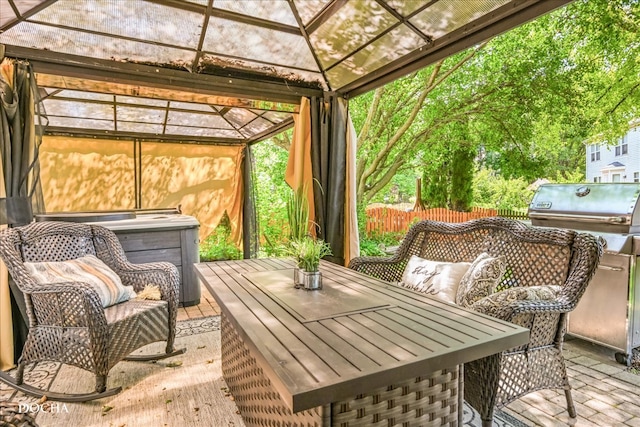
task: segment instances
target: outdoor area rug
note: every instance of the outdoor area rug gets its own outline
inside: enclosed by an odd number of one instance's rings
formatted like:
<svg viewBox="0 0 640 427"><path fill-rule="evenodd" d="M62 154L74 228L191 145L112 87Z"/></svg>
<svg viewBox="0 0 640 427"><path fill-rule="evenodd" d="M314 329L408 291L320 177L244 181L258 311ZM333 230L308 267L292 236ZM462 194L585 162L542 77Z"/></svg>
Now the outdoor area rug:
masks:
<svg viewBox="0 0 640 427"><path fill-rule="evenodd" d="M90 402L80 403L67 403L51 402L42 406L37 406L37 399L25 396L0 383L0 399L25 404L31 404L38 426L111 426L126 427L145 426L243 427L244 423L222 377L220 354L220 320L218 316L178 322L176 348L187 347L187 353L155 362L120 362L111 370L108 380L108 387L123 385L123 391L118 395ZM51 363L39 363L25 372L26 382L35 382L39 387L48 388L60 392L87 392L93 390L94 376L77 368ZM522 427L527 426L508 414L497 410L494 420L494 427ZM481 426L481 421L477 413L465 403L463 416L464 426L472 427ZM164 343L154 343L135 353L152 353L162 351Z"/></svg>

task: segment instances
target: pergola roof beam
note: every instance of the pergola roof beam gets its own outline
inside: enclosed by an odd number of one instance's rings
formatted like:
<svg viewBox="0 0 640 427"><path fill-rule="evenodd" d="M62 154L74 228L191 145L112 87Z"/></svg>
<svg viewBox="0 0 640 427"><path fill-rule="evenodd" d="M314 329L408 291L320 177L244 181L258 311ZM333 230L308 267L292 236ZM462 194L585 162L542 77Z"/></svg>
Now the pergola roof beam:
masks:
<svg viewBox="0 0 640 427"><path fill-rule="evenodd" d="M7 46L5 55L13 57L29 59L37 73L92 79L101 81L134 85L147 85L153 87L220 96L255 99L293 104L299 104L301 97L322 96L323 90L293 86L285 81L279 82L257 81L246 77L202 75L148 65L109 61L66 54L54 53L36 49Z"/></svg>

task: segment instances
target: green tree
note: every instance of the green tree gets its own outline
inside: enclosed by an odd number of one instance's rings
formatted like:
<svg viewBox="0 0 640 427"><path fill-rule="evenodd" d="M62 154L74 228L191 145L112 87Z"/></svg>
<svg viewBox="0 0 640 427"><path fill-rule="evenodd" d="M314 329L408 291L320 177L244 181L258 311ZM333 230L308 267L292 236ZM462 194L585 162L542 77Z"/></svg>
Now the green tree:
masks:
<svg viewBox="0 0 640 427"><path fill-rule="evenodd" d="M278 138L261 142L253 146L255 163L255 188L257 212L260 234L260 247L263 255L272 256L282 255L283 251L282 245L289 233L286 209L286 201L291 192L291 190L284 180L284 176L288 159L288 146L290 142L290 132L278 135Z"/></svg>
<svg viewBox="0 0 640 427"><path fill-rule="evenodd" d="M584 140L601 132L609 141L625 133L630 119L638 116L639 52L638 41L638 0L577 0L566 7L521 26L485 43L441 61L425 69L355 99L350 103L355 125L359 131L357 177L358 200L365 204L388 186L394 176L403 174L414 175L416 169L440 168L438 162L453 154L452 145L469 144L469 151L478 151L480 164L507 178L521 177L530 182L542 177L558 177L565 179L584 167L585 149ZM444 130L453 123L467 123L468 138L443 140ZM425 185L440 185L433 171L425 175Z"/></svg>
<svg viewBox="0 0 640 427"><path fill-rule="evenodd" d="M473 199L473 192L472 187L475 165L474 161L476 153L474 149L470 149L467 145L460 145L455 148L452 156L451 181L451 186L449 196L449 206L452 210L461 211L470 211Z"/></svg>
<svg viewBox="0 0 640 427"><path fill-rule="evenodd" d="M449 123L464 119L467 108L454 108L462 102L446 88L441 88L447 80L480 50L482 46L441 61L432 66L350 101L350 107L356 128L360 129L358 137L358 158L356 168L357 201L366 203L390 183L393 177L400 171L415 170L418 165L413 159L420 157L424 162L430 155L424 148L431 140L431 135Z"/></svg>
<svg viewBox="0 0 640 427"><path fill-rule="evenodd" d="M437 152L441 155L433 157L423 163L424 201L430 207L446 207L454 210L469 211L473 200L472 189L472 182L475 166L475 160L477 152L474 144L470 143L467 123L462 121L451 123L437 131L437 137L439 141Z"/></svg>
<svg viewBox="0 0 640 427"><path fill-rule="evenodd" d="M447 207L448 203L449 183L449 173L448 164L446 158L442 158L438 162L434 164L434 168L425 169L425 172L423 176L424 194L424 201L429 208L442 208Z"/></svg>

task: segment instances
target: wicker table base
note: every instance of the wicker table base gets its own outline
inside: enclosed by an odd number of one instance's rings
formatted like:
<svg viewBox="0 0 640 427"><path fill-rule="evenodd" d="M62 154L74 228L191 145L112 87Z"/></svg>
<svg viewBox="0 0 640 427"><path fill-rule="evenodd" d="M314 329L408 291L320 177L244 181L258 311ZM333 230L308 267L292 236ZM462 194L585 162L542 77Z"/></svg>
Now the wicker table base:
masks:
<svg viewBox="0 0 640 427"><path fill-rule="evenodd" d="M414 378L370 391L342 401L334 402L308 410L294 413L286 406L250 352L226 317L222 314L222 369L225 380L247 426L325 426L358 427L401 425L406 426L457 426L461 424L462 400L460 385L460 371L458 367L447 369L428 375Z"/></svg>

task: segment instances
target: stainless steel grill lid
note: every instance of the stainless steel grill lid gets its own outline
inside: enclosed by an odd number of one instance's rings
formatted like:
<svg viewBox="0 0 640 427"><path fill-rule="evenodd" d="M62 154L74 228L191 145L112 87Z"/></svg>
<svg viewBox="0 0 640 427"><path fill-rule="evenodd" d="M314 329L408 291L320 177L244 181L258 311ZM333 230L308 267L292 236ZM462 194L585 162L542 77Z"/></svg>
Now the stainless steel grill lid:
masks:
<svg viewBox="0 0 640 427"><path fill-rule="evenodd" d="M640 183L595 183L593 184L544 184L539 187L532 200L529 207L529 216L533 225L579 229L589 231L596 231L608 233L640 233L640 208L638 201L640 194Z"/></svg>

